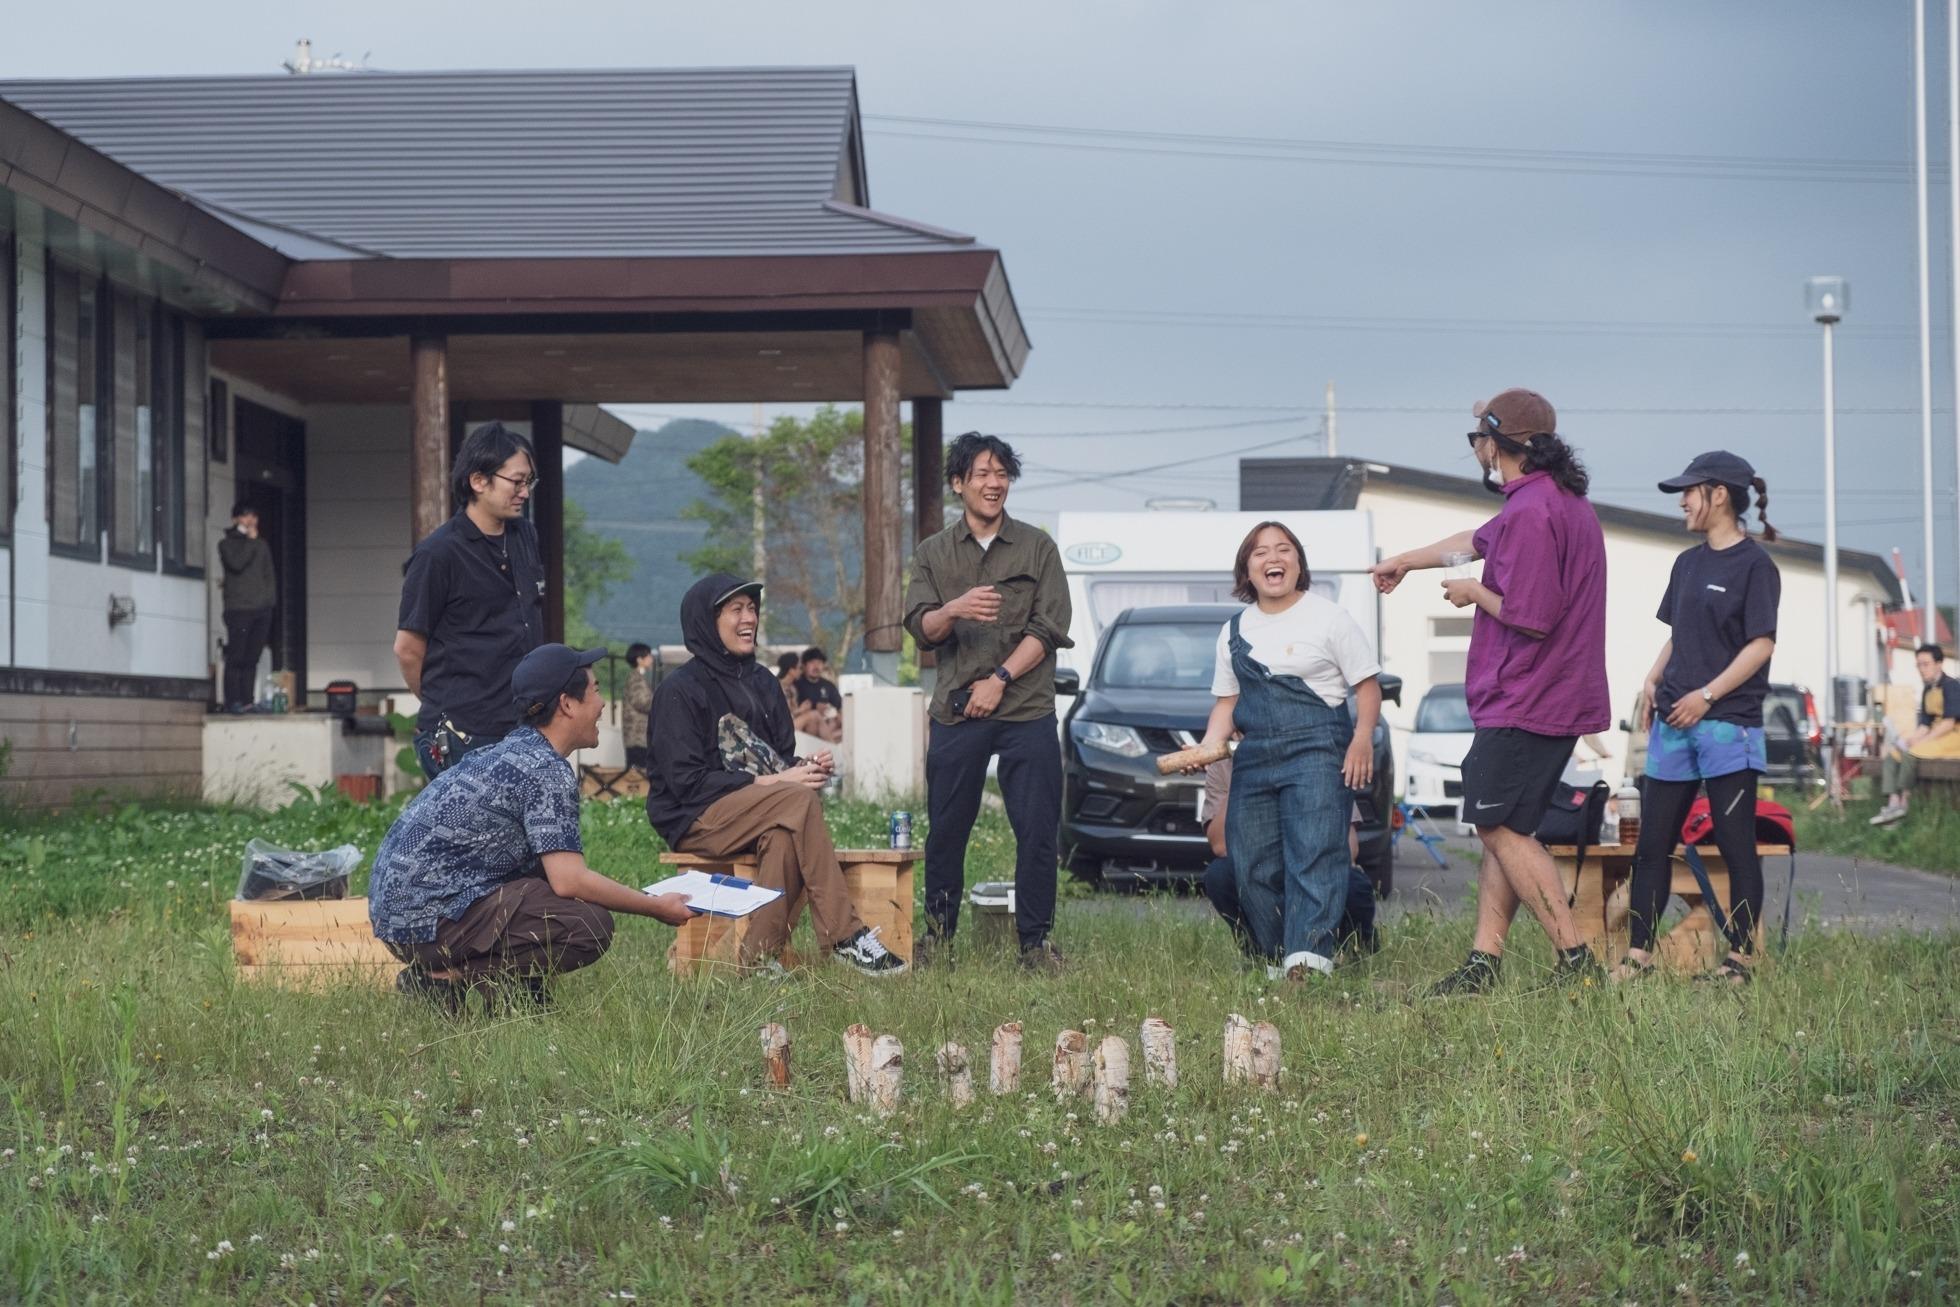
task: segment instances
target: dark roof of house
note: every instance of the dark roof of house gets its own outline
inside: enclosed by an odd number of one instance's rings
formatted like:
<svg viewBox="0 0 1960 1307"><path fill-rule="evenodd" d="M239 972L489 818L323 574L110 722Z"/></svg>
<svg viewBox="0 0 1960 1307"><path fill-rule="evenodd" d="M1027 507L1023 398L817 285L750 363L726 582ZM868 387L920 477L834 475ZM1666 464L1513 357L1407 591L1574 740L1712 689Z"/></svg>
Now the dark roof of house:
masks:
<svg viewBox="0 0 1960 1307"><path fill-rule="evenodd" d="M854 73L849 67L438 72L0 81L0 96L146 178L182 194L239 231L295 260L714 256L933 252L975 247L972 238L872 211L865 177Z"/></svg>
<svg viewBox="0 0 1960 1307"><path fill-rule="evenodd" d="M1335 458L1244 458L1239 461L1241 511L1355 509L1362 489L1372 480L1392 487L1474 501L1495 510L1495 500L1479 481L1367 460ZM1593 507L1603 525L1677 538L1683 534L1680 517L1630 509L1593 500ZM1891 565L1879 555L1861 551L1839 549L1840 567L1867 573L1879 581L1893 604L1903 602L1903 595ZM1821 565L1823 552L1821 545L1785 539L1766 546L1774 554Z"/></svg>

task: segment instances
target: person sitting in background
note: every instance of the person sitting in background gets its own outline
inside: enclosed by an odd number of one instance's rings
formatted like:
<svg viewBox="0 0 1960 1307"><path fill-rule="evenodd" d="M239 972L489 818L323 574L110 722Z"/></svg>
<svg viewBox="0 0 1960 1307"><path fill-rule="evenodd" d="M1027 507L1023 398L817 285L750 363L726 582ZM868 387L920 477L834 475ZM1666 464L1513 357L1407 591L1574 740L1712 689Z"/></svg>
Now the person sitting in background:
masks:
<svg viewBox="0 0 1960 1307"><path fill-rule="evenodd" d="M622 696L621 727L626 765L644 775L648 770L647 727L653 695L651 676L654 660L652 648L643 642L629 645L626 655L628 666Z"/></svg>
<svg viewBox="0 0 1960 1307"><path fill-rule="evenodd" d="M718 572L694 583L682 600L681 623L691 660L667 675L655 693L650 718L648 819L671 850L714 860L753 856L757 861L756 883L782 891L782 896L751 914L738 961L746 969L773 962L790 937L792 907L806 894L820 945L867 975L890 976L906 969L856 913L824 819L819 791L833 774L829 750L798 759L790 712L755 653L763 585Z"/></svg>
<svg viewBox="0 0 1960 1307"><path fill-rule="evenodd" d="M1917 649L1914 662L1924 685L1914 730L1884 751L1881 761L1881 786L1886 803L1871 820L1871 825L1891 825L1907 816L1910 794L1917 781L1917 762L1922 759L1960 757L1960 694L1960 681L1945 673L1943 648L1930 642Z"/></svg>
<svg viewBox="0 0 1960 1307"><path fill-rule="evenodd" d="M819 646L803 650L800 659L800 675L793 683L796 700L796 729L815 736L829 743L841 743L843 736L841 712L842 700L838 687L829 677L827 654Z"/></svg>
<svg viewBox="0 0 1960 1307"><path fill-rule="evenodd" d="M1270 979L1281 978L1278 954L1262 952L1249 931L1239 895L1236 870L1229 855L1226 836L1227 816L1233 764L1229 757L1205 767L1204 801L1206 834L1214 857L1203 875L1202 888L1208 900L1228 926L1247 957L1264 962ZM1348 841L1350 861L1344 909L1336 930L1337 947L1352 947L1358 954L1372 953L1380 947L1375 925L1376 907L1374 885L1358 865L1359 847L1358 829L1364 819L1359 804L1352 804Z"/></svg>
<svg viewBox="0 0 1960 1307"><path fill-rule="evenodd" d="M579 781L567 758L578 749L596 747L604 702L590 668L606 650L577 651L552 643L523 656L510 678L520 724L497 744L471 751L444 770L401 812L374 856L368 906L375 935L407 966L396 979L398 992L429 998L452 1013L460 1011L469 990L519 980L541 1006L547 1001L545 978L592 964L606 952L614 934L613 911L649 916L675 926L693 915L681 895L646 896L589 868L581 851Z"/></svg>
<svg viewBox="0 0 1960 1307"><path fill-rule="evenodd" d="M787 705L794 719L797 702L795 686L801 675L800 666L800 657L797 653L789 652L779 656L777 662L777 678Z"/></svg>

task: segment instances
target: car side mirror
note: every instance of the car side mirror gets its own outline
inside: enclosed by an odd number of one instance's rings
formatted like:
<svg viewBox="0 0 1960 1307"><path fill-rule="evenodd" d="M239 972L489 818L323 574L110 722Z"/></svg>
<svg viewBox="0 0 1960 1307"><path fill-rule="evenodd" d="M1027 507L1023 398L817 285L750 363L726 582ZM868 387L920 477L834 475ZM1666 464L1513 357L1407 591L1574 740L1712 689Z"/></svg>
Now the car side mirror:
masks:
<svg viewBox="0 0 1960 1307"><path fill-rule="evenodd" d="M1056 694L1061 695L1073 696L1081 694L1080 672L1072 668L1057 667L1054 677Z"/></svg>

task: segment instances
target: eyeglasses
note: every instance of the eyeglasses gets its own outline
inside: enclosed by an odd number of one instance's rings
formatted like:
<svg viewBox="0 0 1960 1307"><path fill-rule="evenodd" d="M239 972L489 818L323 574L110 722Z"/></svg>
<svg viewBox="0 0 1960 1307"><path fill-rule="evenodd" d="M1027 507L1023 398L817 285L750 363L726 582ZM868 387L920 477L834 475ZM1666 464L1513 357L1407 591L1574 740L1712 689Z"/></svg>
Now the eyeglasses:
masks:
<svg viewBox="0 0 1960 1307"><path fill-rule="evenodd" d="M496 479L507 481L514 486L527 491L534 489L538 483L539 478L535 475L522 478L515 477L493 472L492 476Z"/></svg>
<svg viewBox="0 0 1960 1307"><path fill-rule="evenodd" d="M1466 438L1470 446L1474 448L1477 442L1481 439L1487 438L1490 433L1479 431L1466 432Z"/></svg>

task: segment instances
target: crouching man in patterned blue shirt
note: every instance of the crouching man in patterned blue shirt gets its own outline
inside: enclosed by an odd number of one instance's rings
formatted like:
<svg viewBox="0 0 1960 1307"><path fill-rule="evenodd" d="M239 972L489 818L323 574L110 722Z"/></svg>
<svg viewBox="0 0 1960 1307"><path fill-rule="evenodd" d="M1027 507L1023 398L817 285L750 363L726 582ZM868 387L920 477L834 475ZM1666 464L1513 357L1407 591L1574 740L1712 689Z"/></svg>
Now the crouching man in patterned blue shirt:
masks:
<svg viewBox="0 0 1960 1307"><path fill-rule="evenodd" d="M676 927L692 916L682 895L648 896L588 868L581 849L578 781L568 755L598 744L598 721L605 705L590 666L607 654L603 648L582 652L551 643L526 654L511 677L520 724L497 745L470 752L435 778L398 818L375 855L370 887L370 914L375 934L407 966L396 982L401 993L427 997L451 1012L460 1011L469 990L518 983L541 1005L547 1002L546 978L589 965L605 954L613 935L612 911L653 917Z"/></svg>

